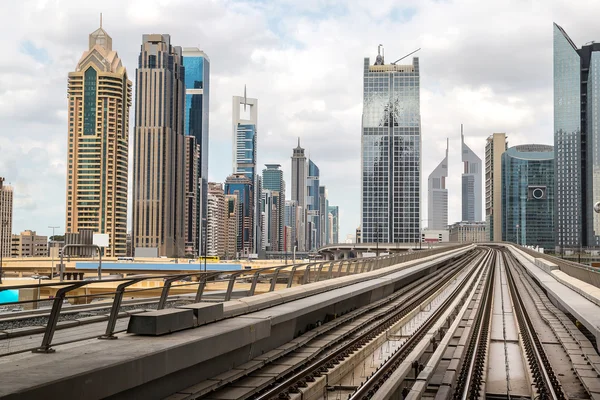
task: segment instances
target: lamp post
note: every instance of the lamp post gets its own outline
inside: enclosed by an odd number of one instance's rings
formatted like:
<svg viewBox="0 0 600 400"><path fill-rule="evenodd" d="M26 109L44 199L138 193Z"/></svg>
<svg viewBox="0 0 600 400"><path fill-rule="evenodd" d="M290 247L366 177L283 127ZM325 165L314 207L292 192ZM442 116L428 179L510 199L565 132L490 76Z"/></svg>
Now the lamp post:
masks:
<svg viewBox="0 0 600 400"><path fill-rule="evenodd" d="M54 255L51 249L50 248L51 264L52 264L51 271L51 277L54 272ZM48 228L52 229L52 233L51 244L54 240L55 234L55 229L61 228L58 226L48 226Z"/></svg>

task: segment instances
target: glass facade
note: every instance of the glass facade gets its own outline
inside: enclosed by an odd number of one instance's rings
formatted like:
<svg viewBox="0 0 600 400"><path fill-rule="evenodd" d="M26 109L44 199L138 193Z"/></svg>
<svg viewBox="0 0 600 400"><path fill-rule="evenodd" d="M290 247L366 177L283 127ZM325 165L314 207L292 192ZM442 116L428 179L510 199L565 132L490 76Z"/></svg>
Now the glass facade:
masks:
<svg viewBox="0 0 600 400"><path fill-rule="evenodd" d="M306 200L308 232L307 241L307 250L313 250L319 247L320 243L320 216L319 218L320 210L319 194L320 178L320 172L318 167L312 160L308 159L307 193L307 200Z"/></svg>
<svg viewBox="0 0 600 400"><path fill-rule="evenodd" d="M370 65L369 58L364 58L362 137L362 212L362 242L418 242L420 234L420 178L421 174L420 89L419 66L418 58L413 58L412 65L385 65L379 55L376 65Z"/></svg>
<svg viewBox="0 0 600 400"><path fill-rule="evenodd" d="M236 173L244 173L249 179L254 180L255 175L256 155L256 129L255 125L249 124L238 124L237 129L237 151L236 158L238 165Z"/></svg>
<svg viewBox="0 0 600 400"><path fill-rule="evenodd" d="M84 111L83 115L84 123L84 135L96 135L96 108L97 98L96 94L97 82L97 71L91 66L85 71L84 82Z"/></svg>
<svg viewBox="0 0 600 400"><path fill-rule="evenodd" d="M502 240L529 246L538 246L548 250L554 249L555 239L554 219L555 215L554 176L554 154L552 146L542 145L523 145L510 148L502 156Z"/></svg>
<svg viewBox="0 0 600 400"><path fill-rule="evenodd" d="M592 51L590 55L590 62L587 79L587 108L586 112L587 130L587 150L589 166L587 170L587 198L592 200L586 205L587 216L588 238L587 245L597 247L600 245L600 213L593 212L593 204L600 200L600 129L599 125L600 105L600 51Z"/></svg>

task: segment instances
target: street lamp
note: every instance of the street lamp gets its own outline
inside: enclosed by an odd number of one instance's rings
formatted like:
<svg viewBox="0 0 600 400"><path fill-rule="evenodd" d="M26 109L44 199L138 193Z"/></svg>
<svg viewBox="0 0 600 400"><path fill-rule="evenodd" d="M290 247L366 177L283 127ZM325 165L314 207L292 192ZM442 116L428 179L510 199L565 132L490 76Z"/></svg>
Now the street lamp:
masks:
<svg viewBox="0 0 600 400"><path fill-rule="evenodd" d="M55 229L61 228L58 226L48 226L48 228L52 229L52 233L51 244L55 239ZM54 259L53 255L54 255L51 249L49 249L50 253L52 266L51 269L51 277L53 273L54 275Z"/></svg>

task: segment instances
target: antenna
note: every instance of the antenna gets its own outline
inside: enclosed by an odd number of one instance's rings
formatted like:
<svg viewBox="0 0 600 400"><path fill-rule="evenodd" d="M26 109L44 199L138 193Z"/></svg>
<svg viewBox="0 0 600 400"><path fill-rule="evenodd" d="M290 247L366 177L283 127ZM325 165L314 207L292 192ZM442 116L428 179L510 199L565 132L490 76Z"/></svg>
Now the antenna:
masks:
<svg viewBox="0 0 600 400"><path fill-rule="evenodd" d="M102 17L102 13L100 13L100 27L101 29L103 24L102 21L103 23Z"/></svg>
<svg viewBox="0 0 600 400"><path fill-rule="evenodd" d="M246 85L245 83L244 90L244 111L246 111L247 102Z"/></svg>
<svg viewBox="0 0 600 400"><path fill-rule="evenodd" d="M419 51L420 50L422 49L420 48L418 48L418 49L408 54L392 63L390 64L394 65L405 58Z"/></svg>

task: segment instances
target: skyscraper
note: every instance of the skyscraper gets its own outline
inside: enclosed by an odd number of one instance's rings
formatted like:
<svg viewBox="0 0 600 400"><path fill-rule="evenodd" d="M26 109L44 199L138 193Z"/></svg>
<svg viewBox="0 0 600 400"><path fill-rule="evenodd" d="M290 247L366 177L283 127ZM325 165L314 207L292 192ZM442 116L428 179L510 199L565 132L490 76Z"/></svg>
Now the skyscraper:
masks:
<svg viewBox="0 0 600 400"><path fill-rule="evenodd" d="M554 250L555 242L554 215L554 154L552 146L535 144L513 146L502 154L502 240L529 246L538 246L548 250Z"/></svg>
<svg viewBox="0 0 600 400"><path fill-rule="evenodd" d="M227 226L226 224L227 212L224 191L221 183L208 183L207 204L207 248L206 252L208 256L212 256L225 257L226 238L225 238Z"/></svg>
<svg viewBox="0 0 600 400"><path fill-rule="evenodd" d="M328 207L329 207L328 192L326 186L319 186L319 215L320 219L319 228L320 230L319 247L323 246L329 243L329 228L330 230L328 215L329 214Z"/></svg>
<svg viewBox="0 0 600 400"><path fill-rule="evenodd" d="M199 168L197 185L198 189L194 192L197 196L195 215L196 219L194 223L196 230L192 236L196 242L194 248L195 254L203 254L203 223L207 217L207 190L208 168L209 124L210 76L210 60L204 52L194 47L190 48L183 48L183 63L185 70L185 87L186 97L185 120L185 134L194 137L199 149L198 168Z"/></svg>
<svg viewBox="0 0 600 400"><path fill-rule="evenodd" d="M247 256L254 251L254 222L255 218L254 197L254 188L251 180L243 173L230 175L226 180L224 191L226 195L235 195L237 198L237 242L236 251L242 256Z"/></svg>
<svg viewBox="0 0 600 400"><path fill-rule="evenodd" d="M329 213L333 216L332 231L332 243L336 244L339 243L339 207L337 206L329 206Z"/></svg>
<svg viewBox="0 0 600 400"><path fill-rule="evenodd" d="M107 257L126 256L127 220L128 166L129 110L131 103L131 82L117 52L112 49L112 39L102 27L102 20L101 26L89 35L89 46L80 59L74 71L68 74L68 96L69 118L66 206L66 232L76 233L81 229L90 229L97 233L109 234L109 245L104 252Z"/></svg>
<svg viewBox="0 0 600 400"><path fill-rule="evenodd" d="M308 159L307 193L306 203L307 213L306 211L307 219L306 227L307 231L306 242L307 250L316 250L320 245L320 206L319 201L320 171L317 165L310 159Z"/></svg>
<svg viewBox="0 0 600 400"><path fill-rule="evenodd" d="M185 143L185 219L184 224L185 230L184 234L185 240L185 253L191 255L195 255L199 254L199 250L203 251L205 249L199 249L199 241L198 239L199 231L198 227L201 221L198 217L201 210L198 204L201 200L199 193L201 190L199 183L199 174L200 166L199 162L200 156L200 146L196 141L195 136L185 136Z"/></svg>
<svg viewBox="0 0 600 400"><path fill-rule="evenodd" d="M383 54L378 54L374 65L370 65L370 58L364 58L363 83L363 96L361 171L361 198L362 242L416 242L420 240L420 192L421 170L420 92L419 63L418 57L414 57L411 65L385 64Z"/></svg>
<svg viewBox="0 0 600 400"><path fill-rule="evenodd" d="M293 149L293 154L291 158L292 175L291 180L292 187L291 194L291 200L296 202L296 206L301 210L300 213L305 213L306 208L307 190L307 161L304 148L300 147L300 140L298 137L298 143L297 147ZM292 232L293 240L299 251L303 251L306 249L304 225L303 228L298 227L295 231ZM304 218L302 218L302 226L304 223Z"/></svg>
<svg viewBox="0 0 600 400"><path fill-rule="evenodd" d="M224 238L225 240L224 250L226 259L232 259L237 258L238 253L237 250L237 244L239 224L239 206L237 194L224 195L225 207L225 234Z"/></svg>
<svg viewBox="0 0 600 400"><path fill-rule="evenodd" d="M4 178L0 176L0 258L9 257L11 256L11 240L13 216L13 188L10 186L4 183ZM1 267L0 269L0 275L1 273ZM0 282L2 277L0 276Z"/></svg>
<svg viewBox="0 0 600 400"><path fill-rule="evenodd" d="M466 144L464 140L463 127L461 123L461 142L463 167L462 182L462 221L469 222L482 221L482 165L481 160Z"/></svg>
<svg viewBox="0 0 600 400"><path fill-rule="evenodd" d="M489 241L501 241L502 235L502 182L501 161L502 154L506 151L508 144L505 133L495 133L487 138L485 150L485 182L486 204L486 220L485 229L487 237Z"/></svg>
<svg viewBox="0 0 600 400"><path fill-rule="evenodd" d="M600 200L600 130L598 123L600 115L600 43L591 42L579 49L560 26L553 24L554 35L554 134L556 193L555 199L556 215L555 225L557 230L556 245L561 252L563 247L577 247L582 246L595 247L600 246L600 214L593 212L593 204Z"/></svg>
<svg viewBox="0 0 600 400"><path fill-rule="evenodd" d="M445 157L429 176L428 179L428 211L429 221L428 228L431 230L443 230L448 229L448 191L446 188L446 179L448 176L448 158L449 144L447 139L447 144Z"/></svg>
<svg viewBox="0 0 600 400"><path fill-rule="evenodd" d="M136 249L149 248L147 254L155 253L161 256L184 256L185 186L185 143L184 139L185 95L183 59L181 47L171 45L169 34L151 34L144 35L139 58L136 80L136 113L135 118L133 187L133 245Z"/></svg>
<svg viewBox="0 0 600 400"><path fill-rule="evenodd" d="M283 172L280 164L265 164L266 168L262 172L262 184L263 190L269 190L277 193L277 202L278 224L276 232L276 241L278 244L277 248L273 248L273 251L284 251L284 235L285 197L285 183L283 179Z"/></svg>

